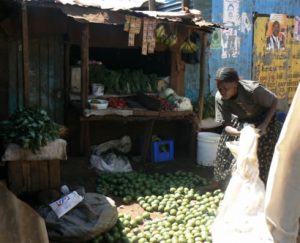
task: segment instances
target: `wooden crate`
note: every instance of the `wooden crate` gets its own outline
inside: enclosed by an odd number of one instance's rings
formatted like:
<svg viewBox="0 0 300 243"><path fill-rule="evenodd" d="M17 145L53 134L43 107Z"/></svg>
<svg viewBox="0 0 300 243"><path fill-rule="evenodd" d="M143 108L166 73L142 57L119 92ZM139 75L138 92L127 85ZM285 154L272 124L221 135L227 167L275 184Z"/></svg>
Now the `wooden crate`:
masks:
<svg viewBox="0 0 300 243"><path fill-rule="evenodd" d="M60 186L60 160L48 160L44 161L8 161L8 186L11 191L18 195L23 192L29 192L36 191L53 188Z"/></svg>

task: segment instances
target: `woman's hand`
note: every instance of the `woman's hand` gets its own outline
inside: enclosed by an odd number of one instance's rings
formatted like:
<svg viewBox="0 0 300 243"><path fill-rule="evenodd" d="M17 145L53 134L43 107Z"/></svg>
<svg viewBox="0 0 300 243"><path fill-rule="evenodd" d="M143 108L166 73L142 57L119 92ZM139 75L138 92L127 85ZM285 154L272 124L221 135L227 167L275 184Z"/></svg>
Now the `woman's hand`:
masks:
<svg viewBox="0 0 300 243"><path fill-rule="evenodd" d="M235 136L239 136L240 135L240 131L239 131L235 128L231 126L226 126L225 128L225 132L230 135Z"/></svg>
<svg viewBox="0 0 300 243"><path fill-rule="evenodd" d="M267 128L268 125L264 122L262 123L256 127L258 131L259 134L262 135L266 134Z"/></svg>

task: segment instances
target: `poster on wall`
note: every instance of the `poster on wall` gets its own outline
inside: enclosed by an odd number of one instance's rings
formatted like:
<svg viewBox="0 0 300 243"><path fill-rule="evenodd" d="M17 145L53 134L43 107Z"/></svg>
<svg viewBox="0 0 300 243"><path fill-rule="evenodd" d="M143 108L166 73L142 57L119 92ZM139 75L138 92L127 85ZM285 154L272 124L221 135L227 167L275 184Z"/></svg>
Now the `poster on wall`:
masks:
<svg viewBox="0 0 300 243"><path fill-rule="evenodd" d="M211 36L211 43L210 48L215 49L220 49L221 47L221 30L217 29L215 30L214 30Z"/></svg>
<svg viewBox="0 0 300 243"><path fill-rule="evenodd" d="M221 41L222 49L222 58L235 58L239 55L240 51L240 39L237 35L237 30L232 28L230 28L226 30L222 30L222 37Z"/></svg>
<svg viewBox="0 0 300 243"><path fill-rule="evenodd" d="M226 23L232 23L233 25L237 23L238 23L239 19L239 0L224 0L223 11L223 22Z"/></svg>
<svg viewBox="0 0 300 243"><path fill-rule="evenodd" d="M239 7L239 0L224 0L223 5L223 20L224 24L227 28L226 30L222 30L221 37L221 41L222 53L221 57L225 59L226 58L235 58L239 55L240 51L240 37L238 37L238 32L240 24Z"/></svg>
<svg viewBox="0 0 300 243"><path fill-rule="evenodd" d="M294 21L294 41L295 41L299 42L300 40L300 16L295 16Z"/></svg>
<svg viewBox="0 0 300 243"><path fill-rule="evenodd" d="M300 43L293 41L294 23L294 17L287 17L285 27L281 29L286 31L285 47L275 51L271 51L266 48L266 44L268 36L266 34L266 26L269 26L271 17L263 16L258 16L255 20L254 27L253 66L253 79L258 81L272 91L282 100L286 100L290 103L292 100L298 85L300 82L300 73L299 69L300 59Z"/></svg>
<svg viewBox="0 0 300 243"><path fill-rule="evenodd" d="M284 49L286 44L286 40L287 20L287 15L283 14L271 14L269 19L267 32L266 45L267 50L275 50Z"/></svg>

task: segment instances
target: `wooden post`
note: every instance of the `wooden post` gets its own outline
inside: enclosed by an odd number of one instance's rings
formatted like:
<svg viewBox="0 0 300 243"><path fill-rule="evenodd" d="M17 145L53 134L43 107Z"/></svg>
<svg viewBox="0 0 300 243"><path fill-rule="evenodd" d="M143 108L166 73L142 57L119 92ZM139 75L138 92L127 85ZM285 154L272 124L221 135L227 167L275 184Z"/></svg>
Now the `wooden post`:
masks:
<svg viewBox="0 0 300 243"><path fill-rule="evenodd" d="M27 6L26 4L23 0L21 5L22 11L22 45L23 65L23 103L24 107L28 107L29 105L29 50L28 31L28 25Z"/></svg>
<svg viewBox="0 0 300 243"><path fill-rule="evenodd" d="M144 134L144 138L142 151L141 156L141 162L144 163L145 163L147 158L147 154L149 150L150 149L151 149L152 134L154 123L154 119L150 119L152 120L146 122L145 127L146 125L146 130Z"/></svg>
<svg viewBox="0 0 300 243"><path fill-rule="evenodd" d="M65 77L64 84L64 94L65 100L64 111L67 111L68 109L70 98L69 96L70 92L70 60L69 62L70 56L70 44L68 40L65 40L65 44L64 45L65 49L64 58ZM67 112L63 112L65 113L64 118L66 121L67 119Z"/></svg>
<svg viewBox="0 0 300 243"><path fill-rule="evenodd" d="M183 11L184 11L184 10L189 8L189 0L182 0L182 6L181 7Z"/></svg>
<svg viewBox="0 0 300 243"><path fill-rule="evenodd" d="M184 80L185 64L181 59L181 55L180 46L183 42L186 36L186 31L184 28L180 28L180 26L177 26L177 43L172 47L171 48L171 67L170 82L171 86L178 95L184 95Z"/></svg>
<svg viewBox="0 0 300 243"><path fill-rule="evenodd" d="M156 10L155 5L155 0L148 0L148 10L151 11L155 11Z"/></svg>
<svg viewBox="0 0 300 243"><path fill-rule="evenodd" d="M206 76L207 62L206 51L208 38L206 32L201 32L201 37L200 64L200 85L199 90L198 109L197 119L198 125L198 130L201 126L201 122L203 117L203 110L205 91Z"/></svg>
<svg viewBox="0 0 300 243"><path fill-rule="evenodd" d="M89 89L88 90L89 84L89 24L85 23L83 27L82 33L81 50L81 92L82 112L87 106L88 93Z"/></svg>

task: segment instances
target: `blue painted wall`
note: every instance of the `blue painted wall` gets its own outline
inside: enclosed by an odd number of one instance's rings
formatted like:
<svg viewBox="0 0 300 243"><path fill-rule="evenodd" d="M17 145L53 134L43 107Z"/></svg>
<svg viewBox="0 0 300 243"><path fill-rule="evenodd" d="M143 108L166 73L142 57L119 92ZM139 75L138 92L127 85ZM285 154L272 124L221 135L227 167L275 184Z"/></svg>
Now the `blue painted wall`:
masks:
<svg viewBox="0 0 300 243"><path fill-rule="evenodd" d="M211 78L210 81L210 88L213 93L216 91L216 88L214 79L216 70L220 67L225 66L231 66L237 69L241 77L248 79L252 78L251 72L252 68L253 34L253 13L266 14L276 13L281 14L286 14L290 16L295 16L300 15L300 0L266 0L262 1L248 0L240 0L239 5L239 12L240 14L244 12L247 15L251 25L251 30L243 32L243 31L240 27L236 27L237 32L237 36L240 37L240 53L235 57L226 58L222 58L222 49L211 49L211 54L209 60L209 73ZM224 3L223 0L212 0L212 22L223 23L223 7Z"/></svg>
<svg viewBox="0 0 300 243"><path fill-rule="evenodd" d="M200 84L200 64L186 64L185 71L185 93L184 95L189 98L194 102L198 101ZM212 5L212 1L210 0L190 0L190 8L197 9L201 11L203 18L207 21L211 21ZM210 87L208 81L205 85L205 94L208 94L210 91ZM209 75L207 71L205 75ZM205 80L209 80L208 76ZM209 53L208 49L207 51L207 55ZM177 2L182 2L177 0Z"/></svg>

